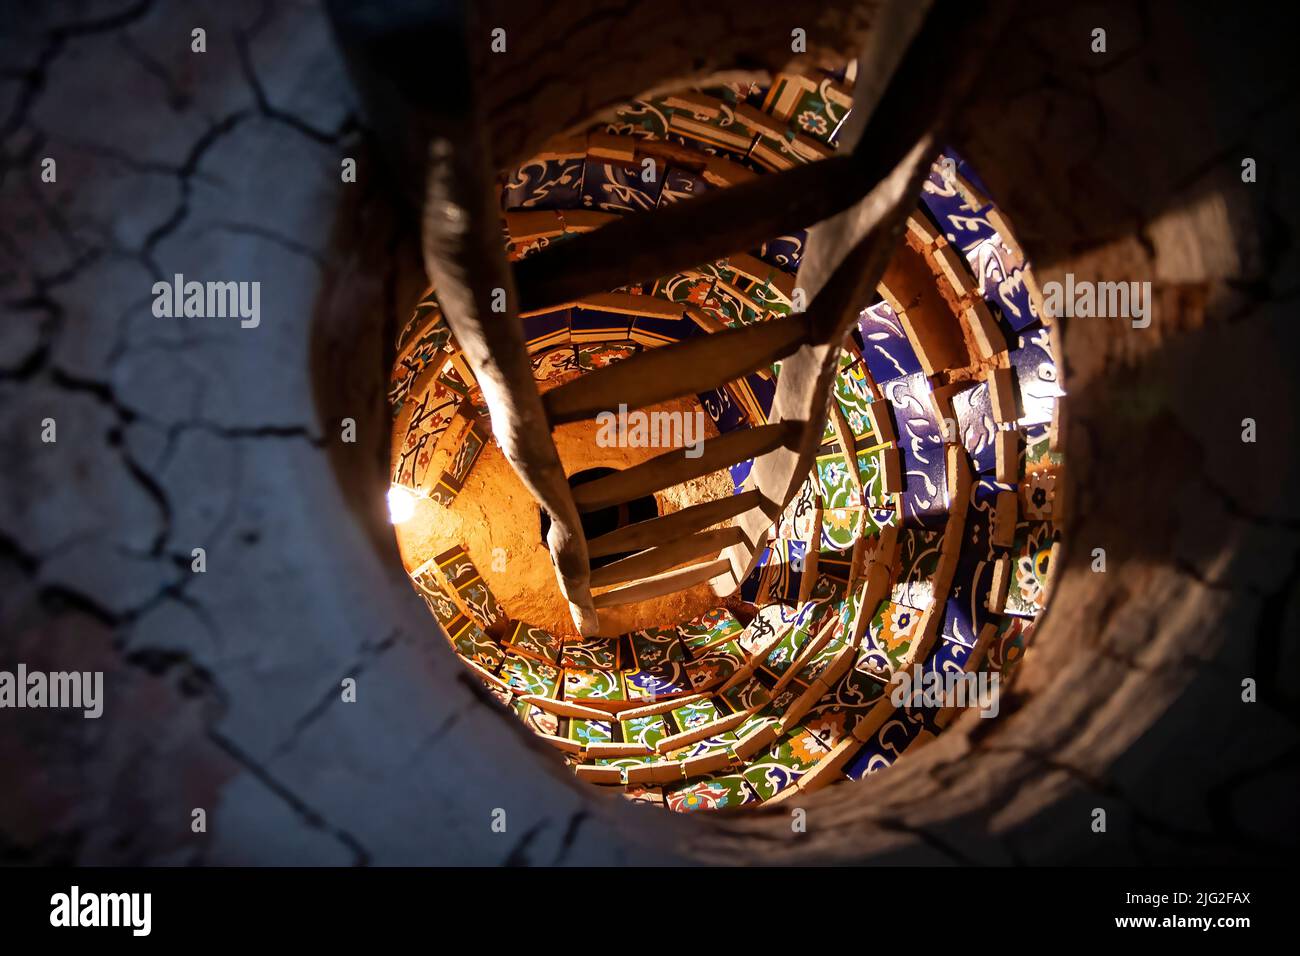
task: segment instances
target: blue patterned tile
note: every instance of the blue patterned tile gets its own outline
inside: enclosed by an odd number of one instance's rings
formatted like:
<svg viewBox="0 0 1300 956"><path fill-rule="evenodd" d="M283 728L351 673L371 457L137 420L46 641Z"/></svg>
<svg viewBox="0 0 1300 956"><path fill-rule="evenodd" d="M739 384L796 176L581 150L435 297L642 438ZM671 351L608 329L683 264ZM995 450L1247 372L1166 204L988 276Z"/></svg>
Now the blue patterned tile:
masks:
<svg viewBox="0 0 1300 956"><path fill-rule="evenodd" d="M797 273L805 249L807 233L802 230L791 235L783 236L764 242L754 254L759 259L792 274Z"/></svg>
<svg viewBox="0 0 1300 956"><path fill-rule="evenodd" d="M901 519L904 527L940 529L944 526L949 508L945 451L939 424L930 399L930 387L924 374L918 372L886 383L883 387L886 399L892 404L898 429L898 446L901 454L904 482Z"/></svg>
<svg viewBox="0 0 1300 956"><path fill-rule="evenodd" d="M503 192L503 205L506 210L525 209L564 209L578 207L581 195L585 160L581 157L570 157L561 159L535 160L522 166L512 175Z"/></svg>
<svg viewBox="0 0 1300 956"><path fill-rule="evenodd" d="M582 202L585 207L602 211L625 214L652 209L657 205L664 180L656 177L654 182L644 182L642 178L642 168L639 164L627 166L611 161L587 158L582 189Z"/></svg>
<svg viewBox="0 0 1300 956"><path fill-rule="evenodd" d="M892 766L905 750L919 735L924 728L924 722L903 711L898 711L887 719L872 737L845 766L844 774L851 779L859 780L871 774Z"/></svg>
<svg viewBox="0 0 1300 956"><path fill-rule="evenodd" d="M724 433L748 425L748 417L739 404L726 387L724 386L704 393L699 393L698 397L705 412L715 424L719 431Z"/></svg>
<svg viewBox="0 0 1300 956"><path fill-rule="evenodd" d="M659 205L690 199L701 194L710 188L704 177L689 170L670 166L665 174L662 189L659 198Z"/></svg>
<svg viewBox="0 0 1300 956"><path fill-rule="evenodd" d="M952 399L958 432L962 443L971 458L974 472L979 475L991 472L996 469L995 440L997 426L994 419L987 381L981 381L973 387L956 393Z"/></svg>
<svg viewBox="0 0 1300 956"><path fill-rule="evenodd" d="M888 303L880 302L865 309L860 313L857 325L863 341L863 357L873 381L880 385L903 376L921 372L921 365L903 329L901 322Z"/></svg>
<svg viewBox="0 0 1300 956"><path fill-rule="evenodd" d="M1045 424L1051 421L1054 402L1065 394L1059 383L1059 372L1051 351L1048 329L1039 325L1021 332L1009 352L1010 363L1018 381L1021 417L1016 423L1022 427Z"/></svg>

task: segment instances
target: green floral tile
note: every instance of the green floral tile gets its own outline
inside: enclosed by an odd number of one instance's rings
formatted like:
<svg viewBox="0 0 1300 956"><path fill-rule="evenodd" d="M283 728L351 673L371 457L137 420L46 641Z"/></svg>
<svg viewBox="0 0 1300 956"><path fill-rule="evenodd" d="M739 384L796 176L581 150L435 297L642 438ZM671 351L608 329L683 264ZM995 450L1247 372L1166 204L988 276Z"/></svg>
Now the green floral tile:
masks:
<svg viewBox="0 0 1300 956"><path fill-rule="evenodd" d="M500 646L483 632L477 625L465 618L461 618L459 624L453 623L448 631L450 643L459 655L478 664L492 672L503 663L505 655Z"/></svg>
<svg viewBox="0 0 1300 956"><path fill-rule="evenodd" d="M859 507L843 507L823 511L821 544L823 551L830 549L834 551L847 552L851 549L862 531L865 521L864 510Z"/></svg>
<svg viewBox="0 0 1300 956"><path fill-rule="evenodd" d="M623 741L627 743L634 743L653 749L656 743L669 735L670 731L663 714L632 718L620 721Z"/></svg>
<svg viewBox="0 0 1300 956"><path fill-rule="evenodd" d="M1049 521L1019 522L1011 551L1013 562L1013 578L1009 587L1005 607L1005 613L1027 617L1036 617L1045 605L1047 597L1046 589L1050 566L1050 552L1054 539L1053 526Z"/></svg>
<svg viewBox="0 0 1300 956"><path fill-rule="evenodd" d="M432 562L418 573L412 575L412 579L436 620L446 629L459 615L458 608L435 574Z"/></svg>
<svg viewBox="0 0 1300 956"><path fill-rule="evenodd" d="M686 732L717 720L724 715L711 698L701 700L688 703L671 711L672 719L680 732Z"/></svg>
<svg viewBox="0 0 1300 956"><path fill-rule="evenodd" d="M506 652L499 675L516 694L529 694L554 699L558 697L561 671L557 668L518 654Z"/></svg>
<svg viewBox="0 0 1300 956"><path fill-rule="evenodd" d="M874 667L877 672L892 675L908 661L914 643L920 632L918 627L923 611L885 599L880 603L864 636L860 650L865 657L864 664L870 669Z"/></svg>
<svg viewBox="0 0 1300 956"><path fill-rule="evenodd" d="M576 701L588 700L621 701L626 699L620 672L601 670L589 670L565 668L563 684L564 699Z"/></svg>
<svg viewBox="0 0 1300 956"><path fill-rule="evenodd" d="M715 686L731 677L747 660L743 649L738 641L733 640L709 649L701 658L686 665L686 671L693 689L699 690Z"/></svg>
<svg viewBox="0 0 1300 956"><path fill-rule="evenodd" d="M771 695L765 686L756 679L751 679L724 692L721 696L732 713L749 711L763 706L771 700Z"/></svg>
<svg viewBox="0 0 1300 956"><path fill-rule="evenodd" d="M541 628L522 622L516 622L505 643L507 648L525 656L533 657L553 665L558 661L562 644L561 639Z"/></svg>
<svg viewBox="0 0 1300 956"><path fill-rule="evenodd" d="M560 657L560 665L565 668L612 670L618 666L618 641L601 637L583 639L568 640L564 642Z"/></svg>
<svg viewBox="0 0 1300 956"><path fill-rule="evenodd" d="M724 607L717 607L689 622L677 626L682 643L689 649L692 657L699 657L697 652L728 640L741 632L744 628L731 612Z"/></svg>
<svg viewBox="0 0 1300 956"><path fill-rule="evenodd" d="M534 732L554 736L558 736L560 719L555 715L543 710L530 702L521 702L514 705L515 712L528 728Z"/></svg>
<svg viewBox="0 0 1300 956"><path fill-rule="evenodd" d="M892 599L900 604L924 609L934 602L934 576L939 564L942 532L905 528L899 535L900 546L898 572L891 594Z"/></svg>
<svg viewBox="0 0 1300 956"><path fill-rule="evenodd" d="M886 681L871 671L871 651L868 646L860 647L853 665L841 680L837 681L828 694L819 702L818 706L831 702L850 708L869 709L883 696L887 689Z"/></svg>
<svg viewBox="0 0 1300 956"><path fill-rule="evenodd" d="M778 678L784 675L797 659L801 651L811 638L807 627L798 627L790 630L776 643L760 666L771 675Z"/></svg>
<svg viewBox="0 0 1300 956"><path fill-rule="evenodd" d="M698 757L709 756L728 751L737 741L736 735L731 732L726 732L681 747L664 755L668 759L680 762Z"/></svg>
<svg viewBox="0 0 1300 956"><path fill-rule="evenodd" d="M675 812L693 812L699 810L713 810L736 807L758 802L760 798L743 776L732 774L691 781L665 789L665 806Z"/></svg>
<svg viewBox="0 0 1300 956"><path fill-rule="evenodd" d="M685 662L687 655L676 628L651 628L630 632L629 639L633 661L633 666L639 669L650 669L669 662Z"/></svg>
<svg viewBox="0 0 1300 956"><path fill-rule="evenodd" d="M585 745L597 743L613 742L613 726L611 721L598 721L579 718L568 718L567 738Z"/></svg>
<svg viewBox="0 0 1300 956"><path fill-rule="evenodd" d="M810 685L822 676L826 668L843 649L851 635L851 630L841 628L818 650L802 662L796 676L799 681Z"/></svg>

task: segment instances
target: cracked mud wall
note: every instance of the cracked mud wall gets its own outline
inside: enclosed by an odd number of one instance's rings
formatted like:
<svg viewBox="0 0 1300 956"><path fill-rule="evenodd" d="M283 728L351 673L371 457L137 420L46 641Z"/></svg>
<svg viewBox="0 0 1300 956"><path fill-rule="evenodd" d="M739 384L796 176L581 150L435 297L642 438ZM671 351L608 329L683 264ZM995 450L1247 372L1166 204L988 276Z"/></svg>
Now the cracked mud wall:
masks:
<svg viewBox="0 0 1300 956"><path fill-rule="evenodd" d="M1253 23L1233 55L1204 55L1242 26L1227 12L1176 17L1162 4L1040 15L1009 37L976 117L956 138L1012 217L1045 282L1063 275L1154 281L1161 309L1147 331L1076 319L1065 331L1073 517L1052 605L997 722L963 723L886 775L810 798L808 835L795 839L781 810L734 818L680 819L605 797L576 781L463 674L405 579L382 509L388 431L383 394L393 325L423 289L416 240L394 214L383 170L319 7L312 3L148 4L44 4L3 36L0 268L0 649L5 665L106 671L105 717L97 722L55 711L0 712L0 859L11 862L152 863L618 863L687 859L779 861L1148 862L1276 860L1296 843L1300 511L1295 494L1295 200L1285 136L1297 125L1282 24ZM704 20L672 44L674 60L614 82L621 60L598 58L587 88L527 73L499 78L498 136L514 152L653 80L753 64L740 54L765 36L752 14ZM197 279L262 281L262 325L153 317L151 283L178 273ZM1100 66L1059 49L1095 15L1110 24L1113 56ZM636 16L592 3L598 47L634 46ZM1259 159L1260 182L1246 187L1235 173L1242 151ZM1108 807L1110 833L1090 834L1088 812ZM1089 573L1093 542L1108 549L1108 574ZM1240 703L1241 677L1260 681L1260 704ZM359 159L359 183L340 183L341 157ZM58 184L39 182L42 157L58 157ZM208 53L190 53L189 29L208 29ZM342 417L358 420L358 443L338 441ZM1244 416L1260 422L1256 445L1239 442ZM357 704L339 702L340 680L357 678ZM190 832L192 808L208 810L207 834ZM507 833L490 831L493 808L507 809ZM57 420L58 442L40 442L45 417ZM190 571L194 547L206 549L207 572Z"/></svg>

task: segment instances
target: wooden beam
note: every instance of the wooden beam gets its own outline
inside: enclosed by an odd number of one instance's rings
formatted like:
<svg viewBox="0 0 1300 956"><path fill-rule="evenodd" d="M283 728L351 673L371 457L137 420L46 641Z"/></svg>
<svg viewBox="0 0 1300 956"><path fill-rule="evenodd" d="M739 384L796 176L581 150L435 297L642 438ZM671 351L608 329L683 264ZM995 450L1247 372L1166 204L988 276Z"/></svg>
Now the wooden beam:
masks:
<svg viewBox="0 0 1300 956"><path fill-rule="evenodd" d="M600 627L590 595L589 562L584 533L535 383L501 237L497 190L482 126L473 115L443 116L432 125L422 232L424 264L437 291L440 306L481 389L490 412L495 440L527 489L552 518L547 540L561 591L569 603L574 624L582 635L593 635ZM506 314L496 312L498 290L505 290Z"/></svg>
<svg viewBox="0 0 1300 956"><path fill-rule="evenodd" d="M595 607L599 609L646 600L677 592L714 578L728 570L729 562L724 558L647 579L632 585L597 595L593 599Z"/></svg>
<svg viewBox="0 0 1300 956"><path fill-rule="evenodd" d="M543 395L543 406L552 425L589 419L604 411L616 412L621 404L634 409L711 389L765 366L791 353L807 338L809 326L805 315L799 315L727 330L643 352L554 388Z"/></svg>
<svg viewBox="0 0 1300 956"><path fill-rule="evenodd" d="M594 570L591 575L591 587L596 588L637 580L675 568L691 560L707 556L716 557L722 549L741 542L743 535L739 528L727 527L703 532L673 540Z"/></svg>
<svg viewBox="0 0 1300 956"><path fill-rule="evenodd" d="M698 457L689 457L680 449L669 451L625 470L577 485L573 489L573 499L580 511L589 512L635 499L689 480L700 477L797 441L805 422L786 422L736 430L705 441Z"/></svg>
<svg viewBox="0 0 1300 956"><path fill-rule="evenodd" d="M681 536L691 534L762 505L764 499L756 489L727 497L700 503L670 514L622 527L588 542L588 552L592 558L627 552L640 551Z"/></svg>

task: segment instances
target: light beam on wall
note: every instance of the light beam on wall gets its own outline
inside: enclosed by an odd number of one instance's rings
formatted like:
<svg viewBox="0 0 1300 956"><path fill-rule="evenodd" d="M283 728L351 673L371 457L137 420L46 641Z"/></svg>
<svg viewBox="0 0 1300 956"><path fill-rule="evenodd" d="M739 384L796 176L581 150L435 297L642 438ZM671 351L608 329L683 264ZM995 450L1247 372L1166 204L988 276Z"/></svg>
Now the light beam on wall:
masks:
<svg viewBox="0 0 1300 956"><path fill-rule="evenodd" d="M425 496L410 488L399 484L393 484L388 491L387 498L391 524L400 524L410 519L414 515L418 501Z"/></svg>

